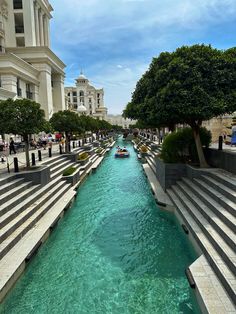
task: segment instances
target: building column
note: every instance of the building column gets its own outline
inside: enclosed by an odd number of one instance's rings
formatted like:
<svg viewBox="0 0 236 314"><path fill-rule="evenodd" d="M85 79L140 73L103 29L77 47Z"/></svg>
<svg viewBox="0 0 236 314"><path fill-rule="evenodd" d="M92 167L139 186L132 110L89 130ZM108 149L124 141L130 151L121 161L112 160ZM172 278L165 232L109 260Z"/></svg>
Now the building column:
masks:
<svg viewBox="0 0 236 314"><path fill-rule="evenodd" d="M52 78L53 86L53 112L61 111L65 110L65 102L64 83L64 76L60 74L53 74Z"/></svg>
<svg viewBox="0 0 236 314"><path fill-rule="evenodd" d="M40 39L39 24L39 8L36 2L35 3L34 10L35 18L35 22L36 38L36 46L40 46Z"/></svg>
<svg viewBox="0 0 236 314"><path fill-rule="evenodd" d="M5 74L7 75L2 74L1 77L1 87L9 91L14 92L17 96L17 77L12 75L9 75Z"/></svg>
<svg viewBox="0 0 236 314"><path fill-rule="evenodd" d="M44 31L43 18L43 14L41 8L39 11L39 22L40 38L40 45L43 46L44 46L45 42L44 44Z"/></svg>
<svg viewBox="0 0 236 314"><path fill-rule="evenodd" d="M43 22L44 38L44 42L45 46L49 47L47 46L49 46L48 37L48 18L45 14L43 18Z"/></svg>

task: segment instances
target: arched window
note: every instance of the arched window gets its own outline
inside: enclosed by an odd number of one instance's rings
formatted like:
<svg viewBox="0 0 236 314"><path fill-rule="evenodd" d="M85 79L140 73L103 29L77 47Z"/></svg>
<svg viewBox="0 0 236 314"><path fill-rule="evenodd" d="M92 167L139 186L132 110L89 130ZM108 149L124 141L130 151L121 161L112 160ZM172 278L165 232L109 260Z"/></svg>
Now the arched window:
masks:
<svg viewBox="0 0 236 314"><path fill-rule="evenodd" d="M84 95L84 91L80 91L80 97L83 97Z"/></svg>

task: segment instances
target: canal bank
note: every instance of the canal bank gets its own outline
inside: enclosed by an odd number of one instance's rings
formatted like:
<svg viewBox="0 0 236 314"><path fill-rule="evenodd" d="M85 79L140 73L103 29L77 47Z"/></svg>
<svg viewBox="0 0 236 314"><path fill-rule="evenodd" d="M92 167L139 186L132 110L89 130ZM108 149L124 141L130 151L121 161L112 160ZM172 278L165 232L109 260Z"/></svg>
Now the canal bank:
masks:
<svg viewBox="0 0 236 314"><path fill-rule="evenodd" d="M0 307L0 313L150 313L199 313L198 309L184 273L186 267L192 263L196 256L180 231L173 215L161 212L157 207L142 169L130 144L126 144L131 152L131 158L123 160L113 158L114 150L105 158L101 167L82 184L78 192L75 203L30 264L25 273Z"/></svg>

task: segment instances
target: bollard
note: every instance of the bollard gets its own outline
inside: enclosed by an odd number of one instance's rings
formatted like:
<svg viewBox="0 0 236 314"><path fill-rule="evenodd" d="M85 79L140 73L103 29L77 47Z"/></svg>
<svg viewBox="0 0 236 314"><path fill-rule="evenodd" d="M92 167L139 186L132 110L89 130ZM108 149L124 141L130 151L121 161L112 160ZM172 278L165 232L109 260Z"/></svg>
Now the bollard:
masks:
<svg viewBox="0 0 236 314"><path fill-rule="evenodd" d="M52 148L50 146L48 149L49 155L49 157L52 157Z"/></svg>
<svg viewBox="0 0 236 314"><path fill-rule="evenodd" d="M8 162L7 163L7 168L9 174L10 172L10 166Z"/></svg>
<svg viewBox="0 0 236 314"><path fill-rule="evenodd" d="M14 157L14 172L19 172L18 159L17 157Z"/></svg>
<svg viewBox="0 0 236 314"><path fill-rule="evenodd" d="M75 142L73 140L72 146L73 144L73 150L75 147Z"/></svg>
<svg viewBox="0 0 236 314"><path fill-rule="evenodd" d="M38 160L41 161L42 161L42 155L40 150L38 150Z"/></svg>
<svg viewBox="0 0 236 314"><path fill-rule="evenodd" d="M69 141L68 146L68 152L71 152L71 145Z"/></svg>
<svg viewBox="0 0 236 314"><path fill-rule="evenodd" d="M1 157L1 162L4 163L5 162L4 157Z"/></svg>
<svg viewBox="0 0 236 314"><path fill-rule="evenodd" d="M218 146L218 150L222 150L223 146L223 136L219 136Z"/></svg>
<svg viewBox="0 0 236 314"><path fill-rule="evenodd" d="M59 150L61 156L62 152L63 154L62 145L59 145Z"/></svg>
<svg viewBox="0 0 236 314"><path fill-rule="evenodd" d="M35 166L36 164L35 158L35 154L33 152L31 155L32 162L32 166Z"/></svg>
<svg viewBox="0 0 236 314"><path fill-rule="evenodd" d="M81 147L81 144L80 139L78 143L79 147Z"/></svg>

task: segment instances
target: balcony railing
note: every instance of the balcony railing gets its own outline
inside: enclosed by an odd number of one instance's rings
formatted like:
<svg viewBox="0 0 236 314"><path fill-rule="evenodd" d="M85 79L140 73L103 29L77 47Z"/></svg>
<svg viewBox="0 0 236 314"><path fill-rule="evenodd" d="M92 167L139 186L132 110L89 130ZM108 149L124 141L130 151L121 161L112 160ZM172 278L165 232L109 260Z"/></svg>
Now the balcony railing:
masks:
<svg viewBox="0 0 236 314"><path fill-rule="evenodd" d="M13 8L16 9L22 9L23 8L22 4L22 0L14 0L13 4Z"/></svg>
<svg viewBox="0 0 236 314"><path fill-rule="evenodd" d="M26 98L29 99L33 100L33 93L29 91L26 91Z"/></svg>
<svg viewBox="0 0 236 314"><path fill-rule="evenodd" d="M15 26L15 33L24 33L24 26Z"/></svg>

